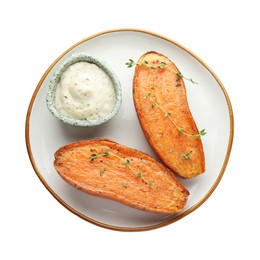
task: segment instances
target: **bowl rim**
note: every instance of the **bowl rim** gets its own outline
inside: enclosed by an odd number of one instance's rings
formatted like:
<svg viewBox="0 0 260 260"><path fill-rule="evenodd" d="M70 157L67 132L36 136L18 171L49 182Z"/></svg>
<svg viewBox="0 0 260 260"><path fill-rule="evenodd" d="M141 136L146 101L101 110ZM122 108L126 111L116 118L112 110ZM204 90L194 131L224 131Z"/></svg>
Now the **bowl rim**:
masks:
<svg viewBox="0 0 260 260"><path fill-rule="evenodd" d="M103 60L97 57L92 55L85 52L77 52L79 53L74 53L63 62L55 71L50 81L49 86L46 97L46 104L49 110L53 116L65 123L70 125L77 126L87 127L88 126L97 126L102 124L108 121L114 117L117 113L121 105L122 101L122 93L121 84L116 74L110 66ZM63 74L68 67L76 63L82 61L92 63L96 65L104 71L108 75L112 82L116 97L115 103L112 111L105 116L101 118L95 120L79 119L74 119L68 116L64 115L56 108L55 103L55 93L62 74Z"/></svg>

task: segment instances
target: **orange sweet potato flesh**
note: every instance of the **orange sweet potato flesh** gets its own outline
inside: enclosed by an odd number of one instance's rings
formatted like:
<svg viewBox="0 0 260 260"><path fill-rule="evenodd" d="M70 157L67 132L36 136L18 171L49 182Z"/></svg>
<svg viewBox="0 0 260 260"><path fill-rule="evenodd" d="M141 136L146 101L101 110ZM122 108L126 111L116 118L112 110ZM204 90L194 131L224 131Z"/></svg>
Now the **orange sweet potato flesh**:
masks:
<svg viewBox="0 0 260 260"><path fill-rule="evenodd" d="M110 199L138 209L150 212L166 214L181 212L187 201L189 193L186 189L170 170L147 154L122 145L107 139L92 139L71 143L60 148L55 154L54 166L56 170L65 181L78 189L90 194Z"/></svg>
<svg viewBox="0 0 260 260"><path fill-rule="evenodd" d="M199 134L197 127L190 110L188 104L185 85L179 70L174 63L165 56L156 52L149 52L141 56L136 65L133 83L133 92L134 102L137 113L142 129L150 145L165 165L167 166L177 174L183 178L191 178L197 176L205 171L205 161L203 147L201 139L195 136Z"/></svg>

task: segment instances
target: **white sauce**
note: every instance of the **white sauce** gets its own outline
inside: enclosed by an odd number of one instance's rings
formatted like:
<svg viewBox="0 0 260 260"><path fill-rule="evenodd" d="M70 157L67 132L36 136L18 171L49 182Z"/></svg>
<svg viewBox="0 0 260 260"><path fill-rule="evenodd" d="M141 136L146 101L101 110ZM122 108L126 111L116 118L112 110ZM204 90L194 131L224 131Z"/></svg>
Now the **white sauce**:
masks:
<svg viewBox="0 0 260 260"><path fill-rule="evenodd" d="M80 61L69 66L62 75L55 94L55 105L59 112L64 115L74 119L86 120L94 120L105 117L107 115L112 111L116 101L116 97L112 81L108 75L100 68L96 65L88 62Z"/></svg>

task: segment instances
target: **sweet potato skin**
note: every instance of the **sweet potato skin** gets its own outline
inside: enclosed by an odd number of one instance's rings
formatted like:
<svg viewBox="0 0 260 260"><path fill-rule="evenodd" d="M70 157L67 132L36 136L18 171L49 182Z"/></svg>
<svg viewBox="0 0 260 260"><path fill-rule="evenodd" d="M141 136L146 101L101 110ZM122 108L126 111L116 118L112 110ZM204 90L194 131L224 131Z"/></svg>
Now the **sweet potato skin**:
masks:
<svg viewBox="0 0 260 260"><path fill-rule="evenodd" d="M61 177L67 182L78 189L90 194L114 200L129 206L145 211L164 214L168 214L181 212L187 201L189 192L170 170L147 154L122 145L107 139L93 139L76 142L66 145L56 151L55 156L54 167Z"/></svg>
<svg viewBox="0 0 260 260"><path fill-rule="evenodd" d="M133 83L133 98L139 121L147 140L152 148L165 165L167 166L182 178L191 178L197 176L205 171L205 161L203 147L201 138L197 138L191 135L199 134L197 127L189 108L186 95L186 90L183 79L180 75L179 71L175 64L165 56L156 52L149 52L141 56L137 63Z"/></svg>

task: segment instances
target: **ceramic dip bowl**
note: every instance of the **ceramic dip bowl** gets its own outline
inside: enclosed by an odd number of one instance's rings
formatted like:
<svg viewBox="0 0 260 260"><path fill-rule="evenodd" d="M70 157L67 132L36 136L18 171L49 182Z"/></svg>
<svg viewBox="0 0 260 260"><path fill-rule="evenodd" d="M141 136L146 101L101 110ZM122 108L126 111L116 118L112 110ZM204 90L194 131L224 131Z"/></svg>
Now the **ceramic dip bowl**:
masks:
<svg viewBox="0 0 260 260"><path fill-rule="evenodd" d="M47 107L54 116L65 123L76 126L96 126L105 123L116 115L122 103L122 97L121 84L113 70L103 61L91 55L84 53L77 53L72 55L55 71L50 83L46 98Z"/></svg>

